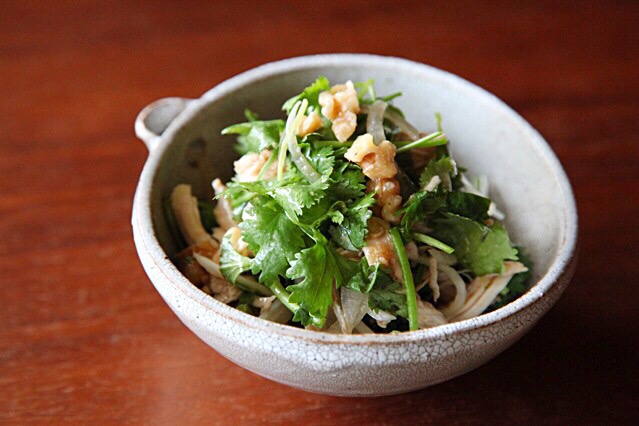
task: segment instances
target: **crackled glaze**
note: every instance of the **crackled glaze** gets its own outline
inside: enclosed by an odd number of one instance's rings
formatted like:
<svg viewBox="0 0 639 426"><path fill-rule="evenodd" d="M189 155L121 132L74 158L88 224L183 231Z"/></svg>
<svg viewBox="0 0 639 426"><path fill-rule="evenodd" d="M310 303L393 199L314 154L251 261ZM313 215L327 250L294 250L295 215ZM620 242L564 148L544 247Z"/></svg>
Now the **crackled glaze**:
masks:
<svg viewBox="0 0 639 426"><path fill-rule="evenodd" d="M551 308L566 287L574 270L577 218L570 185L556 158L541 136L520 117L494 96L459 78L434 68L401 59L366 55L321 55L285 60L260 67L226 81L197 100L170 98L158 103L169 111L165 123L155 123L164 133L157 135L143 125L154 108L146 108L137 119L136 128L151 150L136 193L132 221L136 246L143 265L152 282L169 306L194 333L228 359L262 376L305 390L333 395L368 396L400 393L442 382L478 367L517 341ZM218 136L221 128L242 119L241 112L247 105L266 117L276 115L280 102L297 92L318 75L326 75L334 82L375 78L379 94L403 90L407 98L399 105L419 128L430 130L434 125L434 118L422 112L440 111L457 158L473 172L486 174L496 187L493 195L508 214L507 222L517 242L529 249L535 263L535 286L520 299L499 310L473 319L431 329L395 335L364 335L344 336L308 331L260 320L222 304L197 289L184 278L166 257L175 250L162 216L161 200L177 182L190 182L199 196L210 196L210 179L216 176L229 177L233 158L232 141ZM165 106L173 100L178 103L173 109Z"/></svg>

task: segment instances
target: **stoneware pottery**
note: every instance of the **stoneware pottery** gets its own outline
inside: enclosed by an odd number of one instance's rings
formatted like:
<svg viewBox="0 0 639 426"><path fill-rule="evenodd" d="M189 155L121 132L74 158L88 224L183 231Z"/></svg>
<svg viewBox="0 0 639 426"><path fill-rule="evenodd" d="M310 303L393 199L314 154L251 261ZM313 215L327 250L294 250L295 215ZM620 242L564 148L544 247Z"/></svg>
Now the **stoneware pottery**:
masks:
<svg viewBox="0 0 639 426"><path fill-rule="evenodd" d="M463 79L432 67L398 58L356 54L330 54L287 59L255 68L221 83L198 99L166 98L152 103L141 112L135 123L136 132L150 150L134 199L132 220L135 242L142 263L155 288L183 323L216 351L244 368L275 381L309 391L333 395L368 396L402 393L442 382L477 368L516 342L550 309L565 289L574 270L577 233L577 213L570 184L555 155L539 133L498 98ZM374 79L378 95L404 92L395 102L413 125L429 133L436 130L435 112L440 112L457 162L467 168L469 176L485 175L491 184L491 196L507 216L505 220L514 242L526 248L534 263L534 285L525 295L505 307L479 317L430 329L391 335L337 335L304 330L259 319L221 303L192 285L168 259L178 251L166 223L162 204L177 183L191 183L196 197L212 199L211 180L216 177L229 180L237 154L233 149L234 137L220 135L221 128L244 120L243 111L248 107L264 118L281 117L280 105L322 74L333 83Z"/></svg>

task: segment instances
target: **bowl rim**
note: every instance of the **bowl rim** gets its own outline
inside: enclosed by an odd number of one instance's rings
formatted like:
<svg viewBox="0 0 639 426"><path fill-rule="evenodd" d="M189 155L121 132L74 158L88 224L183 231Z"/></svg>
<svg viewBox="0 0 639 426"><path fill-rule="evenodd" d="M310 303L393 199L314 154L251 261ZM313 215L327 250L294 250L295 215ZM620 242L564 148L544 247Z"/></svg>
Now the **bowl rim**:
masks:
<svg viewBox="0 0 639 426"><path fill-rule="evenodd" d="M483 328L499 322L528 308L540 300L569 269L573 263L577 242L578 218L575 200L568 178L558 159L548 144L538 131L503 101L488 91L456 75L432 66L397 57L366 54L352 54L342 53L301 56L268 63L241 73L222 82L188 104L184 111L169 125L150 152L142 171L134 199L132 215L132 222L136 247L142 260L144 252L172 287L210 311L240 325L277 335L314 342L361 345L396 344L418 341L434 341L455 334ZM511 120L525 132L525 138L536 149L552 171L561 193L562 206L565 219L564 237L557 248L556 255L547 271L525 294L502 308L470 319L431 328L393 334L365 334L347 335L308 330L268 321L245 313L216 300L200 290L184 277L170 260L156 237L152 217L151 201L152 185L158 172L161 159L177 132L204 106L227 95L247 84L300 70L322 66L345 66L362 65L378 68L392 68L397 72L415 74L437 80L453 89L462 91L498 109L504 119ZM153 277L149 274L152 283L157 287Z"/></svg>

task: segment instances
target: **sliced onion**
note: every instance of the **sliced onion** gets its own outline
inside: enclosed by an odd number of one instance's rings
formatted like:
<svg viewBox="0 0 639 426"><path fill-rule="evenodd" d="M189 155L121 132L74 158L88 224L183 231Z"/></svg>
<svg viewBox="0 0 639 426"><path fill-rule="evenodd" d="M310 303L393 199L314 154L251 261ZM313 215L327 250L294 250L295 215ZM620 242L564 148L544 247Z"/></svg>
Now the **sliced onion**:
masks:
<svg viewBox="0 0 639 426"><path fill-rule="evenodd" d="M261 309L259 317L266 320L285 324L292 318L292 313L278 298L271 303L270 307Z"/></svg>
<svg viewBox="0 0 639 426"><path fill-rule="evenodd" d="M387 103L377 99L368 109L366 128L367 133L372 135L374 144L377 145L386 140L383 124L384 115L387 105Z"/></svg>
<svg viewBox="0 0 639 426"><path fill-rule="evenodd" d="M221 273L219 266L216 262L196 252L193 252L193 256L198 263L211 275L218 278L225 279Z"/></svg>
<svg viewBox="0 0 639 426"><path fill-rule="evenodd" d="M385 117L389 120L394 124L404 133L412 140L417 140L420 136L419 132L416 128L406 121L404 117L392 111L388 110L385 113Z"/></svg>
<svg viewBox="0 0 639 426"><path fill-rule="evenodd" d="M351 334L353 329L362 319L369 310L368 299L368 294L358 292L345 287L340 288L341 310L342 318L341 322L338 314L338 320L344 334Z"/></svg>
<svg viewBox="0 0 639 426"><path fill-rule="evenodd" d="M315 182L321 178L320 174L316 171L301 151L301 149L297 143L296 130L304 116L308 103L308 102L305 98L298 109L293 108L292 115L295 111L297 114L294 120L288 120L285 132L286 141L291 159L303 175L311 182Z"/></svg>
<svg viewBox="0 0 639 426"><path fill-rule="evenodd" d="M392 111L387 109L384 113L384 117L390 121L399 128L400 131L404 133L412 140L417 140L420 136L419 131L413 126L409 123L400 115ZM369 114L372 107L373 106L363 105L360 108L362 113Z"/></svg>
<svg viewBox="0 0 639 426"><path fill-rule="evenodd" d="M385 311L381 310L375 311L371 309L366 313L374 319L380 327L385 328L389 322L395 320L397 317Z"/></svg>
<svg viewBox="0 0 639 426"><path fill-rule="evenodd" d="M455 297L452 302L440 309L440 310L447 319L454 317L463 307L467 297L466 286L459 273L449 266L440 264L438 266L440 272L442 272L450 281L456 290ZM440 287L442 287L444 283L440 283Z"/></svg>

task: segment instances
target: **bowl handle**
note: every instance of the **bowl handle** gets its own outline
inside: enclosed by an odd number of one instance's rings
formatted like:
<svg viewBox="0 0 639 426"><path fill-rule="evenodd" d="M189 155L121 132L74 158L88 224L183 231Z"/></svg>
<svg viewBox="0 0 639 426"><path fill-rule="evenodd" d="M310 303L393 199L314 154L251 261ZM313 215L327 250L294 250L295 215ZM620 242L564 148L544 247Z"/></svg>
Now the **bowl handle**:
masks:
<svg viewBox="0 0 639 426"><path fill-rule="evenodd" d="M136 118L134 127L136 136L143 141L149 150L152 151L159 141L159 137L176 117L182 112L193 99L174 97L168 97L154 101L142 109Z"/></svg>

